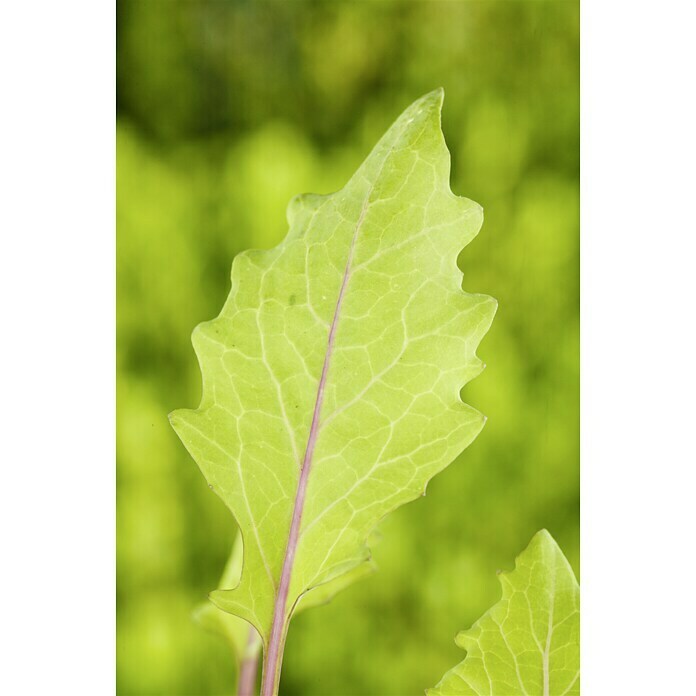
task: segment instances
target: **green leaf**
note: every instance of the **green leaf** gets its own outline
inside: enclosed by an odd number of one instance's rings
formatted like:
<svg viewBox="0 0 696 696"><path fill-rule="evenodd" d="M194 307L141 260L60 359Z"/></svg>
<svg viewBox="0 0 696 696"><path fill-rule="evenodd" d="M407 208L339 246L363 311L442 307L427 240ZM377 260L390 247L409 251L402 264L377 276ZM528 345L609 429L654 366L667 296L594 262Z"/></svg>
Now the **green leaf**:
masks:
<svg viewBox="0 0 696 696"><path fill-rule="evenodd" d="M579 585L567 560L554 540L545 529L536 534L527 548L516 560L515 571L499 574L503 592L502 598L467 631L460 632L456 640L457 644L467 651L467 656L460 664L447 673L436 687L427 691L428 696L450 696L471 695L510 696L514 695L545 696L579 695L580 650Z"/></svg>
<svg viewBox="0 0 696 696"><path fill-rule="evenodd" d="M255 628L236 615L223 611L210 601L200 602L193 612L193 618L196 623L209 632L219 635L226 640L230 647L238 667L243 660L258 657L261 646L261 640ZM338 592L357 580L374 573L376 565L371 561L359 566L330 582L316 587L304 595L298 603L295 613L328 603ZM242 536L238 533L218 586L222 590L233 588L239 583L242 569L243 549Z"/></svg>
<svg viewBox="0 0 696 696"><path fill-rule="evenodd" d="M456 257L482 226L482 210L476 203L453 195L449 187L450 160L440 127L441 89L416 101L395 122L344 188L331 195L303 195L291 200L288 209L289 232L283 243L269 251L245 251L233 260L231 293L217 319L197 326L192 338L203 376L203 395L199 409L174 411L170 421L210 484L234 514L244 539L244 568L237 588L212 593L216 605L253 623L267 646L273 632L275 646L283 639L291 616L305 594L358 568L371 557L365 539L380 519L399 506L424 494L428 480L449 464L480 433L485 417L461 401L460 388L483 370L474 350L492 322L496 304L492 297L463 293Z"/></svg>
<svg viewBox="0 0 696 696"><path fill-rule="evenodd" d="M248 659L258 658L261 646L261 640L257 631L247 622L239 617L221 610L209 601L200 604L194 609L193 618L201 627L224 638L230 646L238 667L243 660ZM241 576L243 555L242 536L238 534L219 583L219 588L234 588L238 583Z"/></svg>
<svg viewBox="0 0 696 696"><path fill-rule="evenodd" d="M199 603L193 612L193 620L204 629L223 638L231 649L237 669L237 696L249 696L255 692L256 676L262 642L257 630L243 619L233 614L224 611L209 601ZM299 602L295 614L305 609L328 603L336 593L353 582L374 572L375 565L370 561L331 581L315 588L303 595ZM238 583L242 572L243 543L241 534L237 534L232 550L219 584L220 589L234 588Z"/></svg>

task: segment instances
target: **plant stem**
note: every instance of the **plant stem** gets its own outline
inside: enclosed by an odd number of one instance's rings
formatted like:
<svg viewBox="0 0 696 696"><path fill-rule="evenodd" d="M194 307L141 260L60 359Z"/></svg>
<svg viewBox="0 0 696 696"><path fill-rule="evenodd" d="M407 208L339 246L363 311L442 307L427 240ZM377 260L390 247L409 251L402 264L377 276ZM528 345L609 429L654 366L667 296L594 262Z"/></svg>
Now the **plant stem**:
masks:
<svg viewBox="0 0 696 696"><path fill-rule="evenodd" d="M277 649L271 650L271 646L269 641L269 648L264 655L264 659L261 690L261 696L278 696L281 670L286 636L287 636L287 625L282 633L280 640L277 644Z"/></svg>
<svg viewBox="0 0 696 696"><path fill-rule="evenodd" d="M256 684L256 679L259 661L258 657L256 632L254 628L250 628L247 646L247 650L240 664L237 692L237 696L254 696Z"/></svg>
<svg viewBox="0 0 696 696"><path fill-rule="evenodd" d="M237 696L254 696L258 666L258 658L246 658L241 662Z"/></svg>

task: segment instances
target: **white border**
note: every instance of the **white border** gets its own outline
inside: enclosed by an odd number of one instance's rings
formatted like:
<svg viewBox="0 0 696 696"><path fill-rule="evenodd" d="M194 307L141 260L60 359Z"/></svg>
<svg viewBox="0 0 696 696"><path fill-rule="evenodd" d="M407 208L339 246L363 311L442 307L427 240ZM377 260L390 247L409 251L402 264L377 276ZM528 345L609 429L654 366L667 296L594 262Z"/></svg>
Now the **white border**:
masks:
<svg viewBox="0 0 696 696"><path fill-rule="evenodd" d="M581 142L582 438L582 687L585 694L680 695L693 691L694 603L691 598L694 575L695 491L693 432L696 428L694 405L696 347L694 339L694 278L696 267L694 236L696 99L694 87L696 18L693 4L675 1L618 3L586 0L582 4Z"/></svg>
<svg viewBox="0 0 696 696"><path fill-rule="evenodd" d="M0 297L2 304L0 533L2 537L3 656L0 692L11 694L109 694L114 690L114 257L113 253L114 6L92 1L68 3L5 3L0 20L0 162L3 192L0 213ZM586 694L682 694L692 687L694 540L694 343L695 189L694 8L685 2L616 3L584 0L582 8L582 501L583 689Z"/></svg>
<svg viewBox="0 0 696 696"><path fill-rule="evenodd" d="M104 695L114 692L115 639L114 310L114 216L115 8L110 2L80 2L5 2L0 8L0 166L2 186L0 200L0 349L0 419L2 460L0 464L0 558L2 655L0 694Z"/></svg>

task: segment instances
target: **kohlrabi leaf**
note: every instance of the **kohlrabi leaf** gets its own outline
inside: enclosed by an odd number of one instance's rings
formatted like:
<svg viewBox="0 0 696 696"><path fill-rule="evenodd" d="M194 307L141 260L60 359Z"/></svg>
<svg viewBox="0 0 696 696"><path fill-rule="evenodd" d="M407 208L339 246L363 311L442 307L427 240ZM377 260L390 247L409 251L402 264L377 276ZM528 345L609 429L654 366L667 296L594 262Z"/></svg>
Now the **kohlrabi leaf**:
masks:
<svg viewBox="0 0 696 696"><path fill-rule="evenodd" d="M427 691L427 696L570 696L579 694L580 647L579 642L579 587L572 569L556 542L545 529L535 535L527 549L517 558L514 571L499 574L503 592L502 598L468 630L460 633L455 642L468 652L461 663L447 673L436 687Z"/></svg>
<svg viewBox="0 0 696 696"><path fill-rule="evenodd" d="M232 511L244 538L244 567L238 587L211 594L216 605L253 623L271 653L281 650L290 618L303 595L356 569L371 557L365 539L382 516L423 493L430 478L449 464L480 433L485 417L460 399L460 389L483 369L474 351L492 321L497 303L488 296L463 293L456 257L482 226L482 210L475 202L453 195L449 186L450 159L440 128L441 89L416 101L396 121L343 189L330 195L302 195L289 202L289 233L283 242L273 250L244 252L233 260L231 292L219 316L194 330L193 341L203 376L203 397L198 409L173 412L171 423L213 488Z"/></svg>
<svg viewBox="0 0 696 696"><path fill-rule="evenodd" d="M209 601L204 601L195 608L193 615L194 620L203 628L224 638L228 643L239 667L244 660L251 659L258 659L261 646L261 639L255 628L246 621L237 616L223 611ZM238 534L233 545L232 551L227 562L218 586L220 588L234 588L239 582L241 576L243 555L242 536Z"/></svg>
<svg viewBox="0 0 696 696"><path fill-rule="evenodd" d="M230 648L237 668L237 683L236 696L252 696L256 691L256 681L262 642L257 630L250 624L238 616L222 610L210 601L199 603L193 612L193 620L204 629L223 638ZM301 597L295 610L296 614L308 608L328 603L338 592L357 580L375 572L375 565L371 560L354 568L350 571L310 590ZM242 572L243 544L242 536L238 533L219 584L219 590L233 589L238 583ZM373 532L372 539L376 536Z"/></svg>
<svg viewBox="0 0 696 696"><path fill-rule="evenodd" d="M210 601L200 602L193 612L193 618L196 623L209 632L219 635L228 642L238 666L244 660L258 657L261 646L261 640L256 629L244 620L219 608ZM357 580L372 574L376 568L371 561L360 565L351 571L327 583L317 586L302 596L295 611L296 614L305 609L325 604L331 600L338 592ZM218 586L219 590L233 589L237 586L242 572L243 545L241 534L238 533Z"/></svg>
<svg viewBox="0 0 696 696"><path fill-rule="evenodd" d="M238 616L223 611L209 601L199 605L194 611L193 618L203 628L223 637L231 648L237 667L237 687L235 692L237 696L252 696L256 691L256 682L262 642L257 630L250 624ZM237 585L241 576L243 555L242 537L239 533L235 540L232 551L224 570L220 583L220 588L231 588Z"/></svg>

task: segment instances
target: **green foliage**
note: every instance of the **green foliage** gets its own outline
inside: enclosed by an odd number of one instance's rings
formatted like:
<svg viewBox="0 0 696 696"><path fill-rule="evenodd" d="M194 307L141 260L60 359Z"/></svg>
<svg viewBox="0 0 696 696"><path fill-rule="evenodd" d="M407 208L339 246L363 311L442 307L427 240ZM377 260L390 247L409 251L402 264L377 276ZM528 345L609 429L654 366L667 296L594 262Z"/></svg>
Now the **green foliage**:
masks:
<svg viewBox="0 0 696 696"><path fill-rule="evenodd" d="M262 644L257 631L244 620L219 608L210 601L199 603L193 613L193 620L206 630L222 637L228 644L238 668L242 660L258 658ZM305 609L321 605L330 601L334 595L348 585L374 572L375 567L372 561L361 565L331 582L323 584L310 593L301 598L295 611L299 613ZM236 587L241 577L243 558L242 536L238 533L217 589L224 590Z"/></svg>
<svg viewBox="0 0 696 696"><path fill-rule="evenodd" d="M525 551L517 558L514 571L498 575L503 591L502 599L474 624L472 628L459 634L455 642L468 652L466 658L444 676L438 686L427 691L428 696L509 696L513 694L527 694L531 696L571 696L579 694L580 644L579 587L571 567L555 541L545 529L536 534Z"/></svg>
<svg viewBox="0 0 696 696"><path fill-rule="evenodd" d="M251 622L268 645L275 612L282 611L283 633L301 596L358 568L370 558L365 539L382 516L422 494L428 481L473 440L483 425L483 416L460 400L460 388L483 369L474 351L491 323L496 305L490 297L463 293L456 257L481 227L481 207L449 191L449 155L440 129L441 89L418 100L401 115L344 188L334 194L297 196L288 207L290 230L284 242L271 251L239 253L233 265L231 293L218 319L198 326L193 339L203 375L203 399L198 410L173 412L171 423L217 493L232 511L244 537L244 565L238 587L211 595L218 606ZM283 580L288 579L287 597L282 595Z"/></svg>
<svg viewBox="0 0 696 696"><path fill-rule="evenodd" d="M191 624L190 611L217 584L237 531L225 506L213 495L166 421L167 412L200 399L200 372L189 343L191 329L201 318L215 316L229 291L229 259L245 248L271 248L285 236L285 204L296 191L333 191L345 183L402 106L437 84L448 93L443 123L452 157L452 189L472 197L486 209L485 230L465 249L465 288L495 295L501 306L484 345L487 370L465 388L464 398L489 416L484 434L466 450L463 465L450 465L429 484L427 496L397 510L380 524L384 539L372 552L380 571L367 582L356 583L327 605L296 617L287 641L283 696L416 695L459 660L459 650L448 637L480 616L499 596L495 576L541 527L547 526L579 571L578 477L578 2L211 2L172 3L118 0L117 310L118 328L117 655L118 693L124 696L231 695L235 677L226 643Z"/></svg>
<svg viewBox="0 0 696 696"><path fill-rule="evenodd" d="M193 615L194 620L203 628L224 638L230 647L238 669L240 663L246 659L258 659L261 647L261 640L257 631L244 620L234 615L221 610L209 601L197 605ZM238 583L241 575L243 558L242 536L238 534L218 586L220 588L234 588Z"/></svg>

